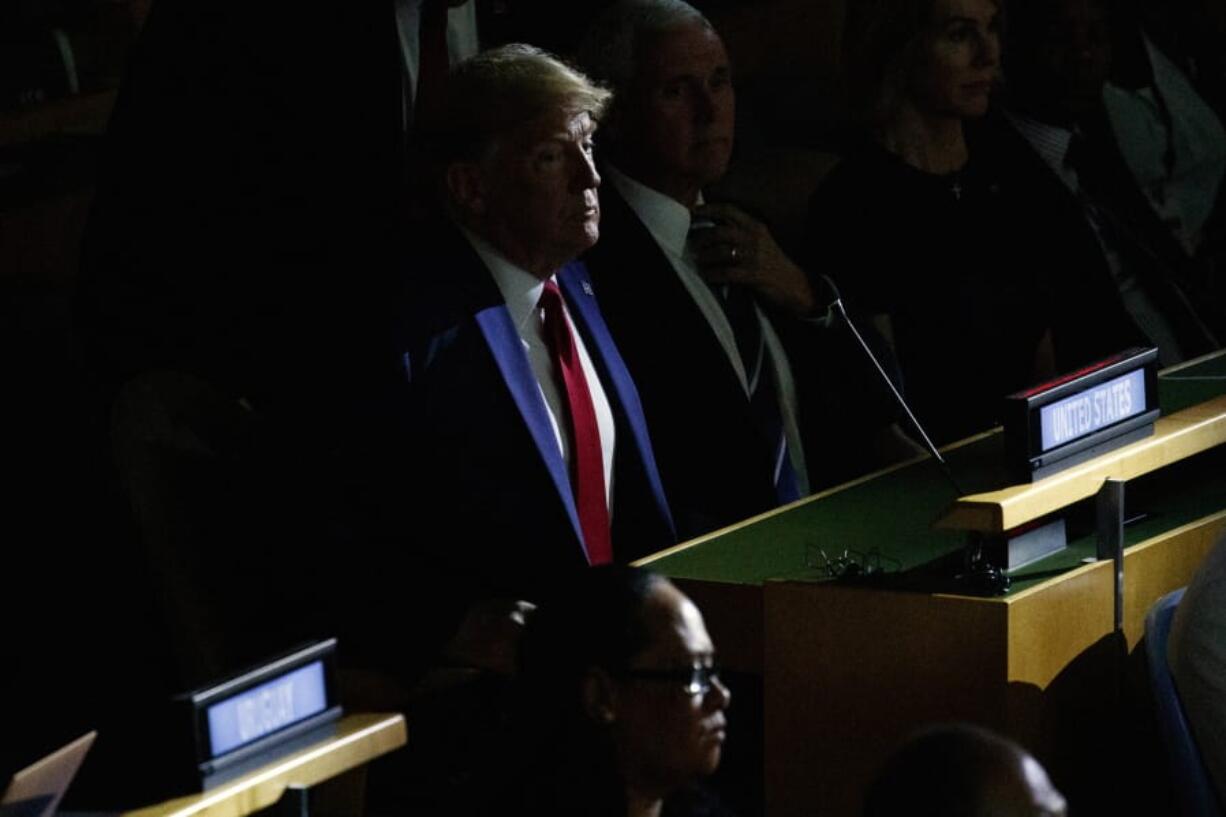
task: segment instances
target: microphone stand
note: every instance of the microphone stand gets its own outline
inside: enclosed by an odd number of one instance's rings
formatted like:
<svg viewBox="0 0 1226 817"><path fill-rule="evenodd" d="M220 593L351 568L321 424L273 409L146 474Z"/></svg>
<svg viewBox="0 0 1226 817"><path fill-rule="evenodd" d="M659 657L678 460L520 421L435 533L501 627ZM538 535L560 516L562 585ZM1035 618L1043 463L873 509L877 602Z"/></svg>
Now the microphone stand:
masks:
<svg viewBox="0 0 1226 817"><path fill-rule="evenodd" d="M829 309L840 316L843 323L850 331L864 353L888 388L895 401L905 413L912 426L919 434L928 451L941 467L942 471L955 490L958 497L965 493L955 478L946 461L938 450L881 364L848 315L840 297L836 296Z"/></svg>
<svg viewBox="0 0 1226 817"><path fill-rule="evenodd" d="M837 314L842 323L847 327L897 403L906 415L910 423L920 436L928 451L940 466L942 472L959 498L966 493L959 484L948 464L935 445L847 313L837 288L829 277L822 275L822 279L834 296L827 310L827 314ZM967 586L979 595L985 594L998 595L1007 591L1011 580L1004 570L988 561L984 555L982 542L973 537L964 549L964 570L953 577L956 585Z"/></svg>

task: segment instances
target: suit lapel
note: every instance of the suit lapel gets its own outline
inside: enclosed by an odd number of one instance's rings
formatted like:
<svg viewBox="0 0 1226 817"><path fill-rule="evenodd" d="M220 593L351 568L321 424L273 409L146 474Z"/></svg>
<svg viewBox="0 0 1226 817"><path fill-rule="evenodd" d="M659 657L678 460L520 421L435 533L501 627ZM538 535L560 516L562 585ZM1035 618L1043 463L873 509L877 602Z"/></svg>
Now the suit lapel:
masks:
<svg viewBox="0 0 1226 817"><path fill-rule="evenodd" d="M614 263L609 266L625 279L611 285L631 289L636 312L641 312L645 305L639 294L649 291L652 308L665 325L679 327L672 333L675 338L684 338L692 350L687 355L688 365L703 368L702 380L707 383L721 382L730 399L745 402L746 392L739 353L733 340L731 348L725 345L664 252L635 212L610 184L610 193L601 198L607 209L608 235L618 240L608 248ZM601 292L607 287L605 281L600 279Z"/></svg>
<svg viewBox="0 0 1226 817"><path fill-rule="evenodd" d="M615 410L626 420L624 426L630 431L633 444L654 498L670 529L673 525L656 465L655 458L637 389L611 336L598 307L586 269L580 262L572 262L563 268L556 277L564 295L573 321L583 337L584 343Z"/></svg>
<svg viewBox="0 0 1226 817"><path fill-rule="evenodd" d="M556 436L536 379L510 315L503 303L477 311L475 318L505 383L523 419L562 502L578 541L582 544L583 539L568 473L557 444Z"/></svg>

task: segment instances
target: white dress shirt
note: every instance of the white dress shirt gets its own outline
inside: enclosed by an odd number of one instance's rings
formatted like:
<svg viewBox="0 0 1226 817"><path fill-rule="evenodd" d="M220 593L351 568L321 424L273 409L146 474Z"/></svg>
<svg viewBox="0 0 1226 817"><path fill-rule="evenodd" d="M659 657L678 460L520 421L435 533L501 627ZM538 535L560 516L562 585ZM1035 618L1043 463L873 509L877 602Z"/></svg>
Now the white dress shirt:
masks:
<svg viewBox="0 0 1226 817"><path fill-rule="evenodd" d="M700 310L724 351L747 396L751 391L734 333L721 304L709 285L703 280L689 252L687 244L691 223L691 211L675 200L631 178L612 166L606 166L606 176L646 228L663 253ZM766 315L754 304L767 350L791 461L801 495L809 495L809 484L798 420L798 401L790 364L781 342Z"/></svg>
<svg viewBox="0 0 1226 817"><path fill-rule="evenodd" d="M543 310L538 306L545 282L510 262L490 244L470 231L464 230L465 235L492 275L502 295L525 350L549 416L559 450L569 473L571 469L571 460L569 404L545 336ZM575 327L568 310L564 307L566 319L578 351L581 365L590 393L599 431L607 500L611 519L612 512L613 468L616 434L613 413L599 376L586 349L581 333Z"/></svg>
<svg viewBox="0 0 1226 817"><path fill-rule="evenodd" d="M1072 129L1041 122L1023 114L1007 111L1005 116L1031 146L1039 156L1060 179L1071 192L1077 195L1081 189L1077 173L1066 161L1073 134Z"/></svg>
<svg viewBox="0 0 1226 817"><path fill-rule="evenodd" d="M1226 170L1226 130L1212 109L1199 95L1177 66L1152 44L1148 37L1143 37L1153 74L1153 84L1134 90L1106 83L1103 98L1116 140L1127 165L1157 214L1191 255L1199 248L1203 228L1214 208Z"/></svg>

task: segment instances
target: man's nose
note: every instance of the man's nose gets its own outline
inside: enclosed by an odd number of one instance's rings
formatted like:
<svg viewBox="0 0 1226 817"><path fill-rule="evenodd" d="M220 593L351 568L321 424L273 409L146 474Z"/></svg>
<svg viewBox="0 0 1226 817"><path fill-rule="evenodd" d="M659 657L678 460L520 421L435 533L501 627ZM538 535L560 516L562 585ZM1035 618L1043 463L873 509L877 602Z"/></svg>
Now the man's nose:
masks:
<svg viewBox="0 0 1226 817"><path fill-rule="evenodd" d="M583 190L600 187L601 179L595 163L594 155L583 150L576 175L576 187Z"/></svg>
<svg viewBox="0 0 1226 817"><path fill-rule="evenodd" d="M715 96L715 93L709 88L704 86L695 93L695 120L702 124L706 124L714 121L717 109L719 103Z"/></svg>
<svg viewBox="0 0 1226 817"><path fill-rule="evenodd" d="M1099 45L1099 39L1094 31L1086 26L1077 26L1070 37L1072 44L1072 51L1076 58L1084 62L1091 62Z"/></svg>
<svg viewBox="0 0 1226 817"><path fill-rule="evenodd" d="M710 683L711 685L704 701L705 708L713 711L727 709L730 705L732 694L729 688L718 675L712 675Z"/></svg>

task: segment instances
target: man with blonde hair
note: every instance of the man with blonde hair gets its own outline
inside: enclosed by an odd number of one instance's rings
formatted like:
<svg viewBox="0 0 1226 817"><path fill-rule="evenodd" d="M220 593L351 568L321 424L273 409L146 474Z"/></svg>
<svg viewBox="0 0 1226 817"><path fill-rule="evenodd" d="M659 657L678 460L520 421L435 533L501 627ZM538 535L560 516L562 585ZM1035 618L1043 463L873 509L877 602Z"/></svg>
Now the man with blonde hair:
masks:
<svg viewBox="0 0 1226 817"><path fill-rule="evenodd" d="M406 521L413 547L408 571L423 582L422 599L430 599L430 626L455 634L447 650L450 661L506 670L522 600L533 600L541 589L590 564L628 561L676 541L636 389L606 328L584 266L573 260L598 240L600 212L591 137L610 94L555 58L531 46L511 45L480 54L452 70L444 109L428 141L448 219L431 232L431 249L415 248L411 285L396 346L406 408L397 421L407 428L410 447L391 467L410 471L410 484L396 498L413 508Z"/></svg>

